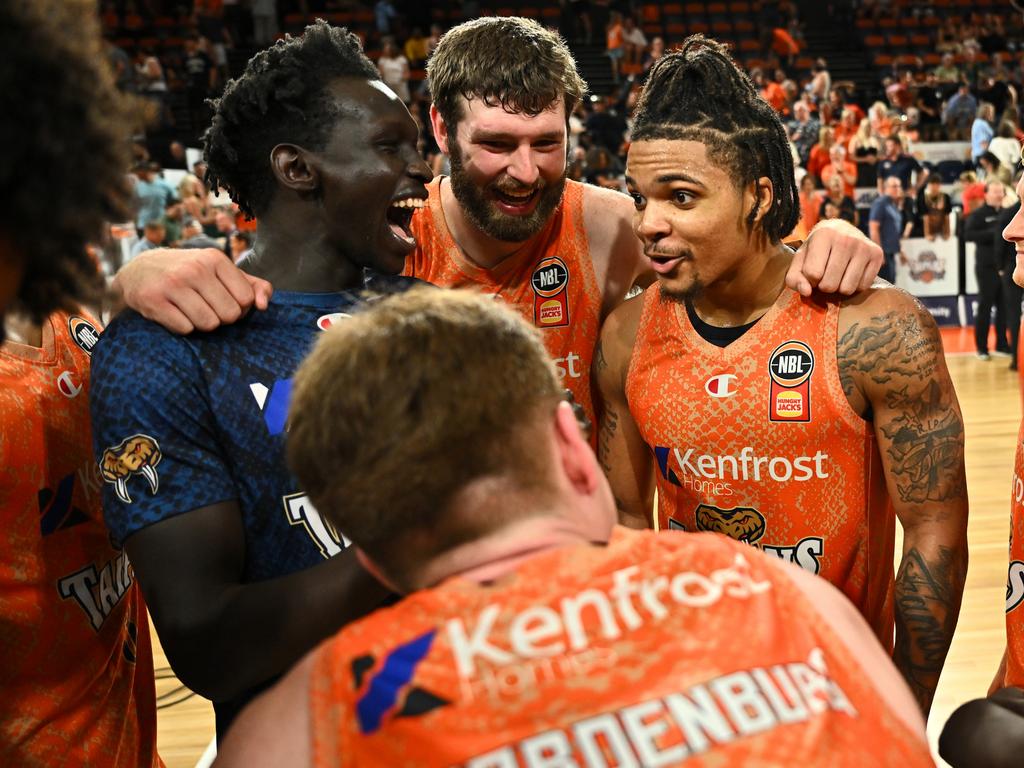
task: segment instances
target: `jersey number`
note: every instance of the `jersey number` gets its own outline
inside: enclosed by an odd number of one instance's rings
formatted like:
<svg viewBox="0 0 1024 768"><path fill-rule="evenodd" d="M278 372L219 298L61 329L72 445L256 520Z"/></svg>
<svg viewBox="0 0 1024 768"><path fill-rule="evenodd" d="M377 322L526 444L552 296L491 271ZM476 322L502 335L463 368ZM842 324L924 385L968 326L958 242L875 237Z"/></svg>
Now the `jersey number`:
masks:
<svg viewBox="0 0 1024 768"><path fill-rule="evenodd" d="M288 521L292 525L302 525L317 547L324 558L330 558L337 554L350 545L350 541L336 530L334 526L324 519L314 507L306 494L298 493L283 498Z"/></svg>

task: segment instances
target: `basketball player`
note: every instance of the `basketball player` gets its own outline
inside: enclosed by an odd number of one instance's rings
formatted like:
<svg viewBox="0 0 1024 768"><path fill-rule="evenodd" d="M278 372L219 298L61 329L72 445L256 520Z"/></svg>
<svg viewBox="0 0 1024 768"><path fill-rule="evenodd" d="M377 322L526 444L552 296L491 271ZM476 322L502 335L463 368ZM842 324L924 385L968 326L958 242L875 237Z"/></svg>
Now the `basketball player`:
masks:
<svg viewBox="0 0 1024 768"><path fill-rule="evenodd" d="M412 228L418 244L403 273L445 287L473 287L501 297L541 330L564 382L593 420L589 370L601 321L638 279L650 281L650 268L630 230L632 208L628 196L566 179L567 117L586 90L570 52L558 35L525 18L485 17L460 24L444 35L427 65L432 98L431 121L438 144L451 158L452 176L432 181L427 209L415 211ZM793 262L787 281L807 294L819 281L821 289L849 293L869 286L882 262L881 251L851 225L820 226ZM160 253L125 270L121 279L129 305L174 330L190 329L176 317L167 317L155 270L179 268L180 252L169 258ZM223 312L209 311L207 328L223 319ZM203 281L196 279L196 291L203 295Z"/></svg>
<svg viewBox="0 0 1024 768"><path fill-rule="evenodd" d="M0 40L6 60L0 71L0 93L18 110L3 117L6 154L0 175L4 192L0 216L0 342L6 330L9 341L0 344L0 727L0 765L30 768L56 766L161 767L156 750L156 708L152 652L145 608L123 551L112 546L102 520L98 473L91 456L88 404L89 355L100 326L82 310L64 311L99 295L99 271L87 252L88 243L99 239L107 215L129 216L123 174L127 165L128 127L136 122L131 106L122 100L106 67L94 2L42 1L0 4Z"/></svg>
<svg viewBox="0 0 1024 768"><path fill-rule="evenodd" d="M218 758L221 766L476 765L679 765L691 757L721 765L808 765L930 765L922 720L905 685L853 607L825 582L723 537L654 534L615 527L615 507L605 478L574 417L538 332L503 304L468 292L416 291L383 301L325 336L296 376L288 459L317 505L354 541L359 559L406 598L345 629L315 651L236 723Z"/></svg>
<svg viewBox="0 0 1024 768"><path fill-rule="evenodd" d="M1006 629L1007 643L1003 659L987 698L969 701L954 712L945 726L939 742L940 755L955 768L974 766L1008 767L1019 766L1024 748L1024 421L1022 421L1017 444L1011 502L1011 519L1008 578L1006 593ZM1003 238L1016 247L1016 263L1012 278L1018 286L1024 287L1024 213L1019 209L1003 231ZM1019 198L1024 199L1024 180L1020 180L1016 190Z"/></svg>
<svg viewBox="0 0 1024 768"><path fill-rule="evenodd" d="M184 684L214 701L219 735L249 697L342 624L375 608L388 593L344 549L346 541L322 519L284 465L283 444L292 373L318 333L343 319L363 301L364 267L396 276L414 245L408 229L412 211L423 202L429 170L416 151L416 126L402 101L383 84L353 34L318 21L300 38L287 40L257 54L217 102L212 126L203 139L210 175L246 213L258 217L258 247L245 265L249 274L275 283L277 290L268 309L213 332L179 337L131 312L116 318L93 354L93 408L96 454L103 474L105 515L114 537L128 552L171 664ZM404 289L410 279L377 277L371 287L385 292Z"/></svg>
<svg viewBox="0 0 1024 768"><path fill-rule="evenodd" d="M957 618L967 563L967 518L962 421L934 321L910 295L883 283L844 303L818 294L804 298L783 284L793 254L779 240L800 215L790 156L780 121L720 45L697 35L654 67L638 105L626 177L636 207L635 230L659 279L640 300L626 302L605 324L594 370L604 406L598 446L625 524L651 526L652 492L657 479L659 528L719 531L822 575L847 594L888 649L893 643L893 507L905 530L902 565L895 581L895 661L927 714Z"/></svg>

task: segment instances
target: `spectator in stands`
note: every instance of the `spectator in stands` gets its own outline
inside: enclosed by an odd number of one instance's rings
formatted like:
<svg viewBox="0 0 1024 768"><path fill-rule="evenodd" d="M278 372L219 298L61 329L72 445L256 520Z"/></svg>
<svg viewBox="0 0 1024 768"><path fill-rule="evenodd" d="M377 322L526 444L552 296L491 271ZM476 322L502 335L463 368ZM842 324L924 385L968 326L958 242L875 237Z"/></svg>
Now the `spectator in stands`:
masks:
<svg viewBox="0 0 1024 768"><path fill-rule="evenodd" d="M213 60L200 47L200 38L196 35L190 35L185 42L185 52L183 63L186 77L185 82L185 92L193 133L197 134L204 130L209 121L209 113L205 102L214 89L217 75Z"/></svg>
<svg viewBox="0 0 1024 768"><path fill-rule="evenodd" d="M156 113L156 123L158 127L164 127L169 125L171 121L171 115L167 104L168 92L168 86L163 67L159 59L147 48L140 48L136 55L135 69L138 92L155 106Z"/></svg>
<svg viewBox="0 0 1024 768"><path fill-rule="evenodd" d="M808 100L819 106L827 102L831 89L831 77L825 59L817 58L814 63L811 70L812 76L805 89Z"/></svg>
<svg viewBox="0 0 1024 768"><path fill-rule="evenodd" d="M822 126L819 131L819 137L818 141L811 149L808 161L806 167L807 172L813 175L815 179L821 180L823 169L831 162L830 155L830 150L836 143L834 139L834 132L832 128L826 126Z"/></svg>
<svg viewBox="0 0 1024 768"><path fill-rule="evenodd" d="M812 147L818 139L820 124L818 120L811 116L809 105L803 101L798 101L793 106L793 119L786 125L789 138L796 148L802 165L806 167Z"/></svg>
<svg viewBox="0 0 1024 768"><path fill-rule="evenodd" d="M983 101L978 107L971 128L971 158L976 168L982 154L988 150L989 144L994 136L992 124L995 117L995 112L992 104Z"/></svg>
<svg viewBox="0 0 1024 768"><path fill-rule="evenodd" d="M227 48L233 46L233 42L224 23L224 5L223 0L194 0L195 23L199 37L205 40L205 44L201 46L212 63L216 74L225 79L227 74ZM213 90L213 82L209 89Z"/></svg>
<svg viewBox="0 0 1024 768"><path fill-rule="evenodd" d="M848 107L843 107L840 114L840 118L833 128L835 142L847 148L849 153L852 154L852 150L849 145L851 140L857 133L859 125L855 111Z"/></svg>
<svg viewBox="0 0 1024 768"><path fill-rule="evenodd" d="M920 128L923 141L937 141L944 137L942 133L942 98L939 88L939 84L935 74L931 72L926 74L925 81L917 88L914 103L920 115Z"/></svg>
<svg viewBox="0 0 1024 768"><path fill-rule="evenodd" d="M623 20L623 40L625 48L625 62L632 67L641 66L648 42L643 30L635 24L632 16L626 16Z"/></svg>
<svg viewBox="0 0 1024 768"><path fill-rule="evenodd" d="M382 38L391 35L395 30L395 23L399 20L399 15L395 5L391 0L377 0L374 4L374 15L377 32Z"/></svg>
<svg viewBox="0 0 1024 768"><path fill-rule="evenodd" d="M831 147L829 154L830 162L821 170L821 180L824 186L828 189L833 176L841 180L844 195L852 198L855 193L855 189L857 178L857 165L846 158L846 149L840 145L836 144Z"/></svg>
<svg viewBox="0 0 1024 768"><path fill-rule="evenodd" d="M585 128L592 138L595 145L602 146L617 155L623 142L627 124L625 118L618 113L615 109L609 108L607 98L595 95L590 97L592 112L584 121Z"/></svg>
<svg viewBox="0 0 1024 768"><path fill-rule="evenodd" d="M440 40L443 33L441 25L435 23L430 26L430 34L427 40L427 45L428 59L433 53Z"/></svg>
<svg viewBox="0 0 1024 768"><path fill-rule="evenodd" d="M882 180L894 175L900 179L902 187L913 194L924 185L927 175L918 160L905 152L902 142L898 136L890 136L884 140L884 153L878 163L878 192L882 193Z"/></svg>
<svg viewBox="0 0 1024 768"><path fill-rule="evenodd" d="M933 71L936 79L939 83L948 84L960 84L962 74L959 68L956 66L953 53L946 52L942 55L941 62Z"/></svg>
<svg viewBox="0 0 1024 768"><path fill-rule="evenodd" d="M870 107L868 113L868 118L872 134L881 140L890 136L893 130L893 122L889 114L886 104L880 101L876 101Z"/></svg>
<svg viewBox="0 0 1024 768"><path fill-rule="evenodd" d="M781 88L781 83L774 80L766 78L761 68L753 68L750 74L753 83L759 89L761 97L768 103L781 115L787 107L787 97L785 91Z"/></svg>
<svg viewBox="0 0 1024 768"><path fill-rule="evenodd" d="M796 239L803 240L818 222L820 218L821 197L817 189L815 176L808 172L801 180L799 186L799 198L801 214L797 230L795 231Z"/></svg>
<svg viewBox="0 0 1024 768"><path fill-rule="evenodd" d="M657 61L664 55L665 49L664 38L657 36L652 39L650 46L644 55L642 64L644 77Z"/></svg>
<svg viewBox="0 0 1024 768"><path fill-rule="evenodd" d="M182 238L178 246L183 249L204 248L211 248L219 250L223 249L222 244L204 233L203 226L196 218L186 218L182 230Z"/></svg>
<svg viewBox="0 0 1024 768"><path fill-rule="evenodd" d="M942 115L942 124L945 126L949 140L964 140L970 137L972 123L978 111L978 104L969 87L966 83L960 83L957 91L947 102Z"/></svg>
<svg viewBox="0 0 1024 768"><path fill-rule="evenodd" d="M151 163L138 164L133 171L136 180L133 189L133 196L137 212L136 217L136 226L141 237L145 226L152 221L160 221L164 214L168 201L173 197L164 183L156 179L156 167Z"/></svg>
<svg viewBox="0 0 1024 768"><path fill-rule="evenodd" d="M950 215L952 204L950 196L941 190L942 181L938 174L932 174L929 178L925 188L921 193L921 203L919 207L923 217L923 234L928 240L933 241L938 237L947 240L950 236Z"/></svg>
<svg viewBox="0 0 1024 768"><path fill-rule="evenodd" d="M903 188L899 177L891 176L884 179L881 193L872 204L869 217L869 237L883 249L884 263L879 273L879 277L894 283L896 258L901 252L901 237L903 226L899 203L903 195Z"/></svg>
<svg viewBox="0 0 1024 768"><path fill-rule="evenodd" d="M818 212L818 219L842 219L856 226L859 224L856 206L852 197L846 194L841 176L833 175L826 186L826 193L819 203Z"/></svg>
<svg viewBox="0 0 1024 768"><path fill-rule="evenodd" d="M235 230L229 234L228 240L230 255L235 264L239 264L249 256L252 252L252 245L254 238L252 232Z"/></svg>
<svg viewBox="0 0 1024 768"><path fill-rule="evenodd" d="M411 103L411 96L408 83L410 72L409 62L399 50L393 37L386 37L383 42L383 48L377 62L377 67L380 72L382 81L397 94L402 101L407 105Z"/></svg>
<svg viewBox="0 0 1024 768"><path fill-rule="evenodd" d="M977 44L965 39L962 56L961 67L963 81L973 89L977 89L983 70L982 62L978 58L979 48Z"/></svg>
<svg viewBox="0 0 1024 768"><path fill-rule="evenodd" d="M573 27L572 39L584 42L589 45L592 40L592 25L590 12L591 0L567 0L568 4L569 12Z"/></svg>
<svg viewBox="0 0 1024 768"><path fill-rule="evenodd" d="M975 210L966 218L964 226L964 240L976 243L975 271L978 287L978 303L975 318L975 338L978 357L983 360L989 360L988 340L992 309L995 309L996 354L1002 355L1009 354L1010 346L1006 332L1006 305L1000 273L1001 264L995 243L1000 236L995 229L1005 195L1005 187L1001 181L993 180L985 184L984 204Z"/></svg>
<svg viewBox="0 0 1024 768"><path fill-rule="evenodd" d="M963 216L967 216L983 204L985 196L985 183L979 180L975 171L964 171L959 178L958 188L953 197L953 204L957 204L959 194L959 203L963 209Z"/></svg>
<svg viewBox="0 0 1024 768"><path fill-rule="evenodd" d="M260 47L265 47L274 41L278 33L278 24L276 0L251 0L251 8L253 24L254 42Z"/></svg>
<svg viewBox="0 0 1024 768"><path fill-rule="evenodd" d="M1012 177L1020 160L1022 145L1016 137L1016 128L1012 121L1004 120L1000 124L996 135L989 143L988 151L997 157L1001 165L1008 168ZM1012 178L1006 183L1011 186Z"/></svg>
<svg viewBox="0 0 1024 768"><path fill-rule="evenodd" d="M860 123L857 133L850 141L848 147L849 153L857 167L857 186L862 187L866 186L873 187L877 182L877 163L881 148L881 140L872 133L869 118L865 117Z"/></svg>
<svg viewBox="0 0 1024 768"><path fill-rule="evenodd" d="M132 247L131 254L131 258L134 258L144 251L160 247L164 244L166 235L166 230L161 220L151 220L143 227L143 234L140 240Z"/></svg>
<svg viewBox="0 0 1024 768"><path fill-rule="evenodd" d="M620 78L620 66L625 54L625 45L623 37L624 30L622 20L622 14L616 11L611 11L605 30L606 34L606 48L605 53L610 62L613 82L618 83Z"/></svg>
<svg viewBox="0 0 1024 768"><path fill-rule="evenodd" d="M1009 369L1014 371L1018 370L1018 348L1021 317L1022 300L1024 300L1024 290L1013 281L1013 274L1016 263L1016 243L1006 241L1001 234L1020 209L1021 203L1019 199L1014 205L1000 210L993 228L993 241L996 253L996 260L1000 273L1006 305L1006 318L1009 341L1010 360Z"/></svg>
<svg viewBox="0 0 1024 768"><path fill-rule="evenodd" d="M173 199L168 202L162 222L165 228L164 243L169 246L175 246L180 240L182 236L182 227L184 219L184 208L182 202L176 199Z"/></svg>
<svg viewBox="0 0 1024 768"><path fill-rule="evenodd" d="M201 226L212 226L215 221L215 211L210 194L203 182L193 174L186 174L179 183L178 191L183 205L185 217L199 220Z"/></svg>
<svg viewBox="0 0 1024 768"><path fill-rule="evenodd" d="M412 29L412 31L405 43L403 48L405 56L411 67L422 68L428 57L428 40L423 34L422 30L418 27Z"/></svg>
<svg viewBox="0 0 1024 768"><path fill-rule="evenodd" d="M899 78L887 78L883 81L885 92L891 111L899 115L905 114L913 102L913 97L910 87L912 80L912 73L908 69Z"/></svg>
<svg viewBox="0 0 1024 768"><path fill-rule="evenodd" d="M1008 189L1012 184L1012 173L1010 169L1002 165L996 155L989 151L985 151L979 158L980 178L986 181L993 180L1000 180Z"/></svg>

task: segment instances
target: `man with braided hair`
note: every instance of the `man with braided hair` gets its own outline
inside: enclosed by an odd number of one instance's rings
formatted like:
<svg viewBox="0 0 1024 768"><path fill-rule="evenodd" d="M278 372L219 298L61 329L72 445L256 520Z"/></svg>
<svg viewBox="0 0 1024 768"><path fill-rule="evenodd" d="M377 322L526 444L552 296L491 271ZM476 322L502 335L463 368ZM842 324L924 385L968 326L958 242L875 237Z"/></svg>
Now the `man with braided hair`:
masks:
<svg viewBox="0 0 1024 768"><path fill-rule="evenodd" d="M353 34L320 22L256 55L216 103L213 124L204 137L210 179L228 190L243 211L258 217L258 244L241 266L252 280L272 280L278 288L265 311L242 316L225 289L215 303L233 324L211 332L179 337L133 312L124 312L111 325L94 351L92 403L96 460L101 466L105 516L114 540L125 545L170 662L184 684L214 701L219 736L249 698L342 624L377 607L388 593L356 563L342 536L321 518L285 465L283 451L292 373L318 334L358 310L367 287L389 293L416 281L397 276L414 244L408 222L425 197L429 170L416 151L417 128L403 102L384 85ZM187 319L205 299L196 294L172 307Z"/></svg>
<svg viewBox="0 0 1024 768"><path fill-rule="evenodd" d="M630 525L724 532L830 580L854 602L886 648L893 649L895 600L895 661L927 714L957 619L967 563L967 512L961 416L933 319L910 295L882 281L848 301L825 295L800 296L783 283L794 254L780 242L800 215L791 158L780 120L719 44L696 35L653 67L638 104L626 180L635 205L634 227L658 279L641 298L624 303L605 323L595 360L595 378L605 407L599 434L599 456L610 478L622 521ZM905 530L902 565L893 579L894 509ZM658 488L658 510L651 518L654 485Z"/></svg>

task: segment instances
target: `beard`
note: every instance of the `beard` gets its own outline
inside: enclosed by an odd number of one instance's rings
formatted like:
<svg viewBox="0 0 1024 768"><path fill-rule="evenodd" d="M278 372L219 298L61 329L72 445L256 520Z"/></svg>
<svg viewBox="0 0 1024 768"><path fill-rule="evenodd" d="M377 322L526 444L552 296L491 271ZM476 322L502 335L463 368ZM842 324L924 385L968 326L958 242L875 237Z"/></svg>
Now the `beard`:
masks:
<svg viewBox="0 0 1024 768"><path fill-rule="evenodd" d="M471 179L462 161L461 151L453 137L449 147L450 179L454 196L472 224L487 235L501 241L515 243L524 242L542 230L561 201L567 173L567 168L556 182L549 183L540 178L535 186L539 198L533 211L525 216L513 216L501 212L487 194L489 190L506 193L526 191L514 183L499 184L493 181L482 189Z"/></svg>
<svg viewBox="0 0 1024 768"><path fill-rule="evenodd" d="M703 292L705 287L701 280L697 278L689 285L684 288L676 288L666 282L660 282L660 298L663 303L685 304L691 303L699 297Z"/></svg>

